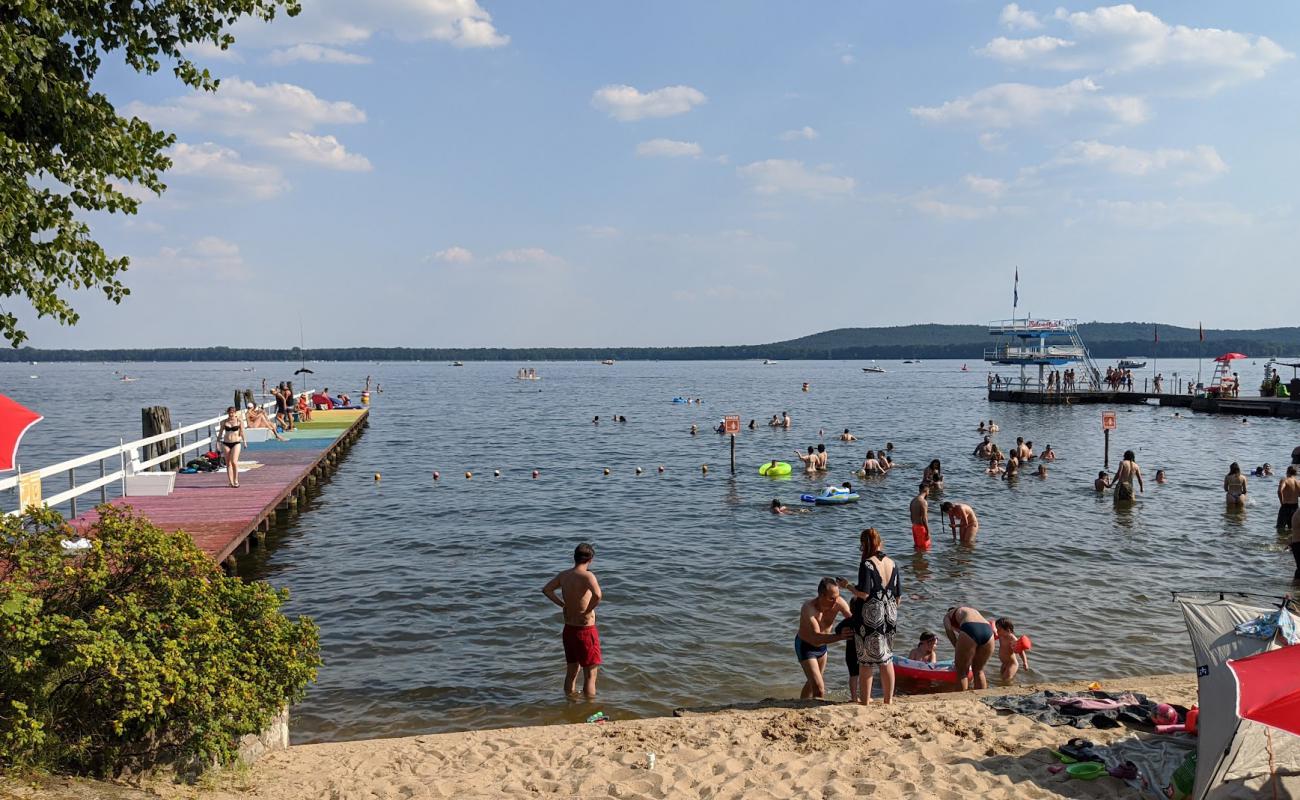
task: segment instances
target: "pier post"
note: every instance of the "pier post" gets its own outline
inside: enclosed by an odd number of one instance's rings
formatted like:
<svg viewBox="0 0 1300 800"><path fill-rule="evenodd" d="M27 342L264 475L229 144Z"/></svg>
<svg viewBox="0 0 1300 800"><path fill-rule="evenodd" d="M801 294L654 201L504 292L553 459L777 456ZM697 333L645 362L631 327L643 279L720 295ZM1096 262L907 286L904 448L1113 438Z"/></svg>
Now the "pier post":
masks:
<svg viewBox="0 0 1300 800"><path fill-rule="evenodd" d="M731 472L734 476L736 470L735 452L736 448L736 438L733 433L730 438L730 464Z"/></svg>
<svg viewBox="0 0 1300 800"><path fill-rule="evenodd" d="M1109 470L1109 446L1110 430L1105 428L1104 433L1104 468Z"/></svg>

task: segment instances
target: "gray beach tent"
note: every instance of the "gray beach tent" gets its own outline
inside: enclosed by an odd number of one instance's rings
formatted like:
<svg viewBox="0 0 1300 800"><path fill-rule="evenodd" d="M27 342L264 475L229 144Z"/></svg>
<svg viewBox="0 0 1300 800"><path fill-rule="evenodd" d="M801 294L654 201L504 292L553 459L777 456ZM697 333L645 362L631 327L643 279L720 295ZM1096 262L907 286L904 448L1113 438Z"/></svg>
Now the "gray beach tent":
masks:
<svg viewBox="0 0 1300 800"><path fill-rule="evenodd" d="M1300 798L1300 737L1241 717L1237 713L1237 681L1226 662L1278 648L1287 644L1280 635L1265 639L1236 634L1236 626L1267 614L1278 614L1278 605L1264 605L1243 595L1217 594L1176 594L1175 598L1182 608L1194 652L1198 679L1199 709L1196 782L1192 797L1196 800L1230 798ZM1300 618L1284 610L1292 625L1300 624Z"/></svg>

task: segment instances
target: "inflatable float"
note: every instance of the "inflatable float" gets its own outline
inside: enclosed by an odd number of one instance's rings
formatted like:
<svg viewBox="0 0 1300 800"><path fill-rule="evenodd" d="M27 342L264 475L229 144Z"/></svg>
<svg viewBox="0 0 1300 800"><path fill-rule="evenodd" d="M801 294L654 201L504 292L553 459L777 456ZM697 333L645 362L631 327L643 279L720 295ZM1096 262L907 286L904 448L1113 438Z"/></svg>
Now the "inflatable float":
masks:
<svg viewBox="0 0 1300 800"><path fill-rule="evenodd" d="M857 493L840 487L828 487L816 495L807 494L801 495L801 501L807 503L813 503L817 505L834 505L850 503L858 501L860 497Z"/></svg>
<svg viewBox="0 0 1300 800"><path fill-rule="evenodd" d="M675 397L670 401L674 404L685 404L689 402L686 398L678 396L679 397Z"/></svg>
<svg viewBox="0 0 1300 800"><path fill-rule="evenodd" d="M788 462L770 461L760 466L758 472L761 476L772 477L779 477L791 475L791 466Z"/></svg>
<svg viewBox="0 0 1300 800"><path fill-rule="evenodd" d="M948 660L932 663L910 659L896 654L893 658L893 664L896 677L923 683L949 683L954 684L958 681L953 660Z"/></svg>

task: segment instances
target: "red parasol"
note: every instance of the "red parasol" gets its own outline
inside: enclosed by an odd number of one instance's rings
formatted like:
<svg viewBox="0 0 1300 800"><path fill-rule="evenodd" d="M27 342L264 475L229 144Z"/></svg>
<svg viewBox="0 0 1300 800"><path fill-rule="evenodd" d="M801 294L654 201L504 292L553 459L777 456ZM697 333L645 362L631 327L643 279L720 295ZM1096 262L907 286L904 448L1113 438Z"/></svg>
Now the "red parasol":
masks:
<svg viewBox="0 0 1300 800"><path fill-rule="evenodd" d="M43 417L9 398L0 394L0 471L12 470L15 466L17 449L22 437L31 426L43 419Z"/></svg>
<svg viewBox="0 0 1300 800"><path fill-rule="evenodd" d="M1293 645L1227 662L1237 681L1237 713L1241 718L1248 719L1300 736L1300 685L1295 678L1300 672L1300 645Z"/></svg>
<svg viewBox="0 0 1300 800"><path fill-rule="evenodd" d="M1217 362L1229 362L1233 360L1246 359L1247 355L1235 352L1227 353L1213 359Z"/></svg>

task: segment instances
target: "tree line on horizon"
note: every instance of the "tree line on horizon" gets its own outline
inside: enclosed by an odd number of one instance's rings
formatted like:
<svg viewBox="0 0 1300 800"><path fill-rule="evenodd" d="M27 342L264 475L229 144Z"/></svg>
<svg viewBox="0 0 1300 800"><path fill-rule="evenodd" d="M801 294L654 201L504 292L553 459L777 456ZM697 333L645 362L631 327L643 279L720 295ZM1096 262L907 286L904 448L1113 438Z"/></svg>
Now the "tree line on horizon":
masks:
<svg viewBox="0 0 1300 800"><path fill-rule="evenodd" d="M93 350L21 348L0 351L0 362L97 362L144 361L175 362L271 361L411 361L580 361L608 359L625 360L742 360L772 358L789 360L936 359L982 360L984 349L997 341L982 325L927 325L838 329L771 344L674 347L618 347L448 348L358 347L299 349L209 347L201 348L97 349ZM1235 351L1254 357L1300 356L1300 327L1251 330L1206 330L1203 342L1198 329L1142 323L1081 323L1079 332L1094 357L1102 360L1128 357L1197 358Z"/></svg>

